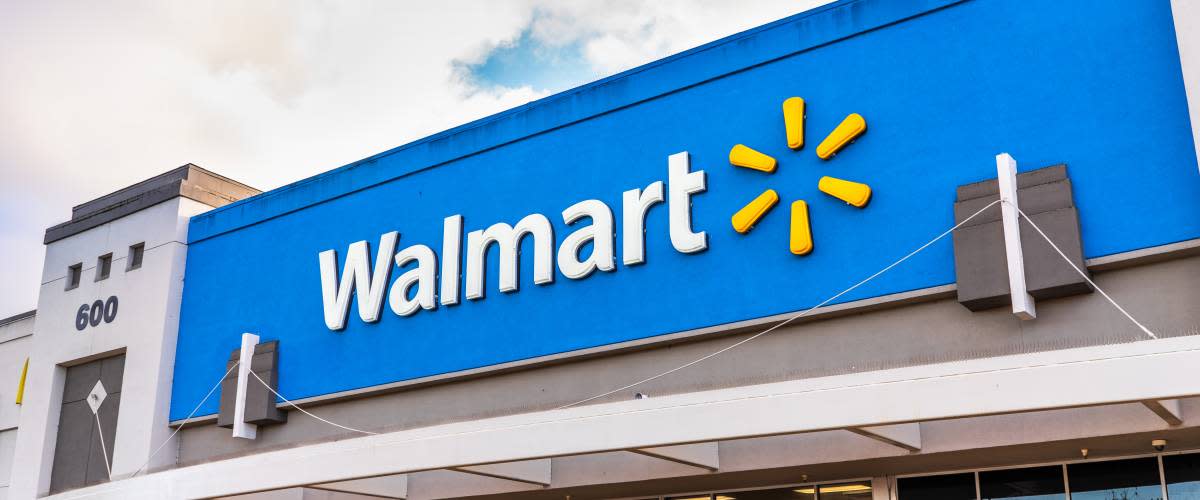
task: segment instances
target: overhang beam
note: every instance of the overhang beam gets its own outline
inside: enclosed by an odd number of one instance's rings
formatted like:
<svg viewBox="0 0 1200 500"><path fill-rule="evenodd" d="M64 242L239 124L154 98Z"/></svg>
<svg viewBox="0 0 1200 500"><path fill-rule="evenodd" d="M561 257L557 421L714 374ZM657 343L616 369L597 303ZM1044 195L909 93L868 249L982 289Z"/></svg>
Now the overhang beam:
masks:
<svg viewBox="0 0 1200 500"><path fill-rule="evenodd" d="M398 499L402 500L408 498L408 474L399 474L398 475L384 476L310 485L306 487L314 489L373 496L390 499Z"/></svg>
<svg viewBox="0 0 1200 500"><path fill-rule="evenodd" d="M635 453L712 471L718 471L719 465L718 443L714 442L658 447L635 449L630 451Z"/></svg>
<svg viewBox="0 0 1200 500"><path fill-rule="evenodd" d="M1182 411L1179 399L1168 399L1166 400L1155 400L1141 401L1145 406L1165 421L1168 425L1173 426L1181 425L1183 421Z"/></svg>
<svg viewBox="0 0 1200 500"><path fill-rule="evenodd" d="M449 468L455 471L530 484L545 487L551 485L551 458L540 459L458 467Z"/></svg>
<svg viewBox="0 0 1200 500"><path fill-rule="evenodd" d="M921 437L920 426L917 422L891 425L848 428L851 432L904 449L911 452L915 452L921 450Z"/></svg>

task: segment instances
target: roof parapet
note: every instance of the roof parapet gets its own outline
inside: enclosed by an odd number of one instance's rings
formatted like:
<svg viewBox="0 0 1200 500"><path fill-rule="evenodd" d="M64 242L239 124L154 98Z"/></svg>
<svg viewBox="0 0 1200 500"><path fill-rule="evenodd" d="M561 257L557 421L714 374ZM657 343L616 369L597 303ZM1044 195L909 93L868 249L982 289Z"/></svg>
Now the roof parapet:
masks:
<svg viewBox="0 0 1200 500"><path fill-rule="evenodd" d="M71 236L165 201L182 196L215 208L262 193L261 191L223 176L214 173L193 164L189 163L179 167L103 196L73 207L71 220L46 229L44 240L46 244Z"/></svg>

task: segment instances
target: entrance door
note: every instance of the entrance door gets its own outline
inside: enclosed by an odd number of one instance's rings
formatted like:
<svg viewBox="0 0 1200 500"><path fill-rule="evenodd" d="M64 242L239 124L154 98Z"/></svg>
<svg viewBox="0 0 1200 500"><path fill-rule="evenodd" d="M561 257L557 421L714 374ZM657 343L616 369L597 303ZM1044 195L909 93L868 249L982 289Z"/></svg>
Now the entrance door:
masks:
<svg viewBox="0 0 1200 500"><path fill-rule="evenodd" d="M107 481L109 477L108 466L112 459L121 394L125 354L68 367L67 371L53 463L50 492L53 493ZM93 413L89 398L92 404L99 403L99 412Z"/></svg>

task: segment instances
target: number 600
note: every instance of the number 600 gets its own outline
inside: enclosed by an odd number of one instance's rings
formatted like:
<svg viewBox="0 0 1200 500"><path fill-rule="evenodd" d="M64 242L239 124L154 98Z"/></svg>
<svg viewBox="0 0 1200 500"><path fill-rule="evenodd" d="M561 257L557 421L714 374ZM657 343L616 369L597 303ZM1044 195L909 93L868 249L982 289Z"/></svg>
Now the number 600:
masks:
<svg viewBox="0 0 1200 500"><path fill-rule="evenodd" d="M77 330L82 331L89 325L93 327L98 326L102 320L105 323L110 323L115 319L118 308L118 298L115 296L111 296L105 301L97 300L90 304L85 304L81 305L77 312L75 323Z"/></svg>

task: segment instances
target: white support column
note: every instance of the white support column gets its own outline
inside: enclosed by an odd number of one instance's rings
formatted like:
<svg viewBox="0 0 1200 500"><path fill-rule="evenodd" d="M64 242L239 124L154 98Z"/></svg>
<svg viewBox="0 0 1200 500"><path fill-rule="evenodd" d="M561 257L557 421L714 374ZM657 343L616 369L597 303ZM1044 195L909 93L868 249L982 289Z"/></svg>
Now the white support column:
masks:
<svg viewBox="0 0 1200 500"><path fill-rule="evenodd" d="M551 458L539 459L451 468L456 471L484 476L531 484L539 486L546 487L551 484Z"/></svg>
<svg viewBox="0 0 1200 500"><path fill-rule="evenodd" d="M1036 318L1034 299L1028 294L1026 285L1022 247L1019 229L1017 187L1016 175L1017 167L1015 160L1008 153L1000 153L996 158L999 191L1005 247L1013 313L1022 320L1030 320Z"/></svg>
<svg viewBox="0 0 1200 500"><path fill-rule="evenodd" d="M1179 399L1169 399L1165 400L1158 400L1142 401L1143 405L1145 406L1161 418L1168 424L1172 426L1182 425L1183 421L1181 408Z"/></svg>
<svg viewBox="0 0 1200 500"><path fill-rule="evenodd" d="M847 430L866 437L870 438L913 452L919 451L921 447L921 440L920 425L915 423L849 428Z"/></svg>
<svg viewBox="0 0 1200 500"><path fill-rule="evenodd" d="M372 496L391 499L406 499L408 495L408 474L399 474L397 475L385 476L319 484L308 486L309 488L346 493Z"/></svg>
<svg viewBox="0 0 1200 500"><path fill-rule="evenodd" d="M1171 0L1171 7L1173 19L1190 118L1195 150L1198 158L1200 155L1200 3L1193 0Z"/></svg>
<svg viewBox="0 0 1200 500"><path fill-rule="evenodd" d="M693 444L635 449L630 451L635 453L712 471L718 471L719 465L718 442L707 442Z"/></svg>
<svg viewBox="0 0 1200 500"><path fill-rule="evenodd" d="M255 439L257 425L245 423L245 405L251 365L255 347L259 341L259 336L249 333L243 333L239 360L237 385L232 435L236 438Z"/></svg>
<svg viewBox="0 0 1200 500"><path fill-rule="evenodd" d="M888 476L881 477L871 477L872 500L895 500L892 494L894 481L894 477Z"/></svg>

